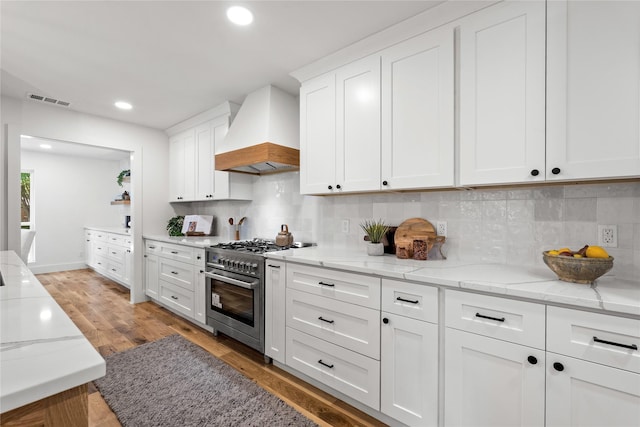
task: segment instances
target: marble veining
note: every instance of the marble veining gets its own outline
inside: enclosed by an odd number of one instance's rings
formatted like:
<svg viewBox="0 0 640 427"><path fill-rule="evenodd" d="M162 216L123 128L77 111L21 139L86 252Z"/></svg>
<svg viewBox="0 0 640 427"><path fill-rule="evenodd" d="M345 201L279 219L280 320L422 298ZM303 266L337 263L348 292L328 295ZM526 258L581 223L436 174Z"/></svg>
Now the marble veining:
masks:
<svg viewBox="0 0 640 427"><path fill-rule="evenodd" d="M97 379L105 375L106 371L105 361L22 261L14 251L0 252L0 270L4 278L5 286L0 287L0 370L0 414Z"/></svg>

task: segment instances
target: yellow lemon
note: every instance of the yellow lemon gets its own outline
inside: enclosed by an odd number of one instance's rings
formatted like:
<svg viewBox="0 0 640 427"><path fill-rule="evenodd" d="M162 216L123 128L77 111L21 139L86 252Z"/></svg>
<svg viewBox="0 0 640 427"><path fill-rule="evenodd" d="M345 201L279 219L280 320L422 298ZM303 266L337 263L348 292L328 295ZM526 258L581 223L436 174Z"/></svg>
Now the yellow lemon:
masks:
<svg viewBox="0 0 640 427"><path fill-rule="evenodd" d="M599 246L589 246L586 251L586 256L589 258L607 258L610 256L609 255L606 251L606 250Z"/></svg>
<svg viewBox="0 0 640 427"><path fill-rule="evenodd" d="M571 249L564 247L565 248L558 249L558 253L565 252L572 252Z"/></svg>
<svg viewBox="0 0 640 427"><path fill-rule="evenodd" d="M548 255L553 256L557 256L559 253L559 251L555 250L551 250L547 252Z"/></svg>
<svg viewBox="0 0 640 427"><path fill-rule="evenodd" d="M574 256L572 257L577 258L583 258L583 256L577 253L572 255Z"/></svg>

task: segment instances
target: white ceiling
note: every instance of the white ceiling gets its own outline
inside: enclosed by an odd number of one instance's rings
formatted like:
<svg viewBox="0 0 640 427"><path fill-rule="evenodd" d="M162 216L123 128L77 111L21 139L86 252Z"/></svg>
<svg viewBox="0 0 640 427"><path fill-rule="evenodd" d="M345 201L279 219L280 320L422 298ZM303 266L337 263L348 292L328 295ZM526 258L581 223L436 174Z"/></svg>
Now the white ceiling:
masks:
<svg viewBox="0 0 640 427"><path fill-rule="evenodd" d="M294 95L298 94L299 84L288 73L438 4L443 1L74 1L2 1L1 6L1 91L6 95L22 99L31 92L69 102L74 110L162 129L167 128L227 100L241 103L247 94L268 84L272 84ZM256 20L250 27L237 27L226 20L225 11L230 4L243 4L253 11ZM117 110L112 104L120 99L129 101L135 107L129 112Z"/></svg>
<svg viewBox="0 0 640 427"><path fill-rule="evenodd" d="M21 136L21 150L48 154L70 156L86 158L93 158L103 160L112 160L119 161L129 159L131 152L105 148L83 144L54 140L39 138L37 137ZM51 146L51 148L42 148L40 144L45 144Z"/></svg>

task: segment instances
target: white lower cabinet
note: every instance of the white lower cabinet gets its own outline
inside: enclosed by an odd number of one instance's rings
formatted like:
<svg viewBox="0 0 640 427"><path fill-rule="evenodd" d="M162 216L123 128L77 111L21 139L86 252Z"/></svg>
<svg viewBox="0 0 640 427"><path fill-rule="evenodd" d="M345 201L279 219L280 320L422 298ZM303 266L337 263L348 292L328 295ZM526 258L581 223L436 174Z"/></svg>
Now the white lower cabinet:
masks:
<svg viewBox="0 0 640 427"><path fill-rule="evenodd" d="M131 287L131 280L133 272L133 241L130 235L109 232L92 229L85 229L85 263L99 273L127 287Z"/></svg>
<svg viewBox="0 0 640 427"><path fill-rule="evenodd" d="M547 359L546 405L547 411L546 425L550 427L585 426L640 426L640 375L631 372L548 352Z"/></svg>
<svg viewBox="0 0 640 427"><path fill-rule="evenodd" d="M279 261L267 260L265 267L266 276L265 279L265 354L275 360L281 363L285 363L286 319L286 308L284 305L286 298L286 263Z"/></svg>
<svg viewBox="0 0 640 427"><path fill-rule="evenodd" d="M204 272L205 266L205 258L204 249L172 244L160 241L145 239L145 294L170 309L189 319L193 319L206 325L206 285Z"/></svg>
<svg viewBox="0 0 640 427"><path fill-rule="evenodd" d="M545 351L450 328L445 329L445 403L444 424L450 426L543 426L545 418Z"/></svg>
<svg viewBox="0 0 640 427"><path fill-rule="evenodd" d="M436 426L438 421L438 325L383 312L383 324L381 328L381 354L380 358L381 380L381 412L408 425L423 426Z"/></svg>
<svg viewBox="0 0 640 427"><path fill-rule="evenodd" d="M286 334L286 361L287 365L329 386L374 409L379 409L380 393L380 365L378 361L291 328L287 327Z"/></svg>
<svg viewBox="0 0 640 427"><path fill-rule="evenodd" d="M640 332L640 320L557 307L547 307L547 379L546 388L547 426L640 426Z"/></svg>
<svg viewBox="0 0 640 427"><path fill-rule="evenodd" d="M145 281L145 294L150 297L156 299L158 298L159 289L158 262L158 255L148 253L144 255Z"/></svg>

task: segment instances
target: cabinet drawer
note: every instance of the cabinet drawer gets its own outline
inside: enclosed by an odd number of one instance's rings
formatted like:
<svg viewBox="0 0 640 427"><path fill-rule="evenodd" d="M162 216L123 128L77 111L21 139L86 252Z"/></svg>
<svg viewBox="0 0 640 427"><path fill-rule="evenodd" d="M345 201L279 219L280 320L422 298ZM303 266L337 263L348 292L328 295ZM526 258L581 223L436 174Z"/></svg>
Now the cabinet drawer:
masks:
<svg viewBox="0 0 640 427"><path fill-rule="evenodd" d="M98 241L107 242L108 240L108 233L100 231L92 230L90 232L94 240L94 241Z"/></svg>
<svg viewBox="0 0 640 427"><path fill-rule="evenodd" d="M161 242L150 240L145 240L145 253L150 254L159 254L161 250L161 246L162 246Z"/></svg>
<svg viewBox="0 0 640 427"><path fill-rule="evenodd" d="M368 276L302 265L287 264L287 287L322 296L375 309L380 309L380 279Z"/></svg>
<svg viewBox="0 0 640 427"><path fill-rule="evenodd" d="M291 328L287 327L286 332L286 364L291 367L329 386L374 409L379 410L380 391L379 387L380 375L380 365L378 361L327 342Z"/></svg>
<svg viewBox="0 0 640 427"><path fill-rule="evenodd" d="M545 348L545 305L496 297L468 293L450 290L446 290L445 297L445 326L541 349Z"/></svg>
<svg viewBox="0 0 640 427"><path fill-rule="evenodd" d="M193 312L194 308L193 303L193 293L160 279L159 284L159 297L161 302L177 311L190 317L193 317Z"/></svg>
<svg viewBox="0 0 640 427"><path fill-rule="evenodd" d="M107 256L108 258L119 262L124 263L125 260L126 250L124 247L120 246L116 246L113 244L109 243L107 247Z"/></svg>
<svg viewBox="0 0 640 427"><path fill-rule="evenodd" d="M116 234L109 233L108 235L107 233L107 240L109 244L114 245L122 246L126 246L125 240L125 236Z"/></svg>
<svg viewBox="0 0 640 427"><path fill-rule="evenodd" d="M164 243L160 244L160 251L159 255L163 257L169 258L174 260L189 263L194 263L195 259L194 252L195 248Z"/></svg>
<svg viewBox="0 0 640 427"><path fill-rule="evenodd" d="M395 280L382 279L382 310L386 312L395 314L433 323L438 323L438 288Z"/></svg>
<svg viewBox="0 0 640 427"><path fill-rule="evenodd" d="M109 263L106 257L96 255L95 257L94 264L94 269L99 272L103 272L107 270L108 264Z"/></svg>
<svg viewBox="0 0 640 427"><path fill-rule="evenodd" d="M109 260L106 269L106 273L117 280L123 280L125 272L125 268L123 263L116 262L112 260Z"/></svg>
<svg viewBox="0 0 640 427"><path fill-rule="evenodd" d="M94 242L93 247L94 252L96 256L100 256L106 258L108 257L108 246L106 242L100 241L96 241L98 242Z"/></svg>
<svg viewBox="0 0 640 427"><path fill-rule="evenodd" d="M192 292L195 290L193 265L177 261L166 259L159 257L158 259L159 275L160 279L181 287Z"/></svg>
<svg viewBox="0 0 640 427"><path fill-rule="evenodd" d="M550 306L547 310L547 351L561 354L635 372L640 373L640 320Z"/></svg>
<svg viewBox="0 0 640 427"><path fill-rule="evenodd" d="M347 303L287 288L286 295L287 300L286 311L287 318L286 322L287 326L300 330L309 334L360 353L372 358L379 360L380 350L380 311Z"/></svg>

